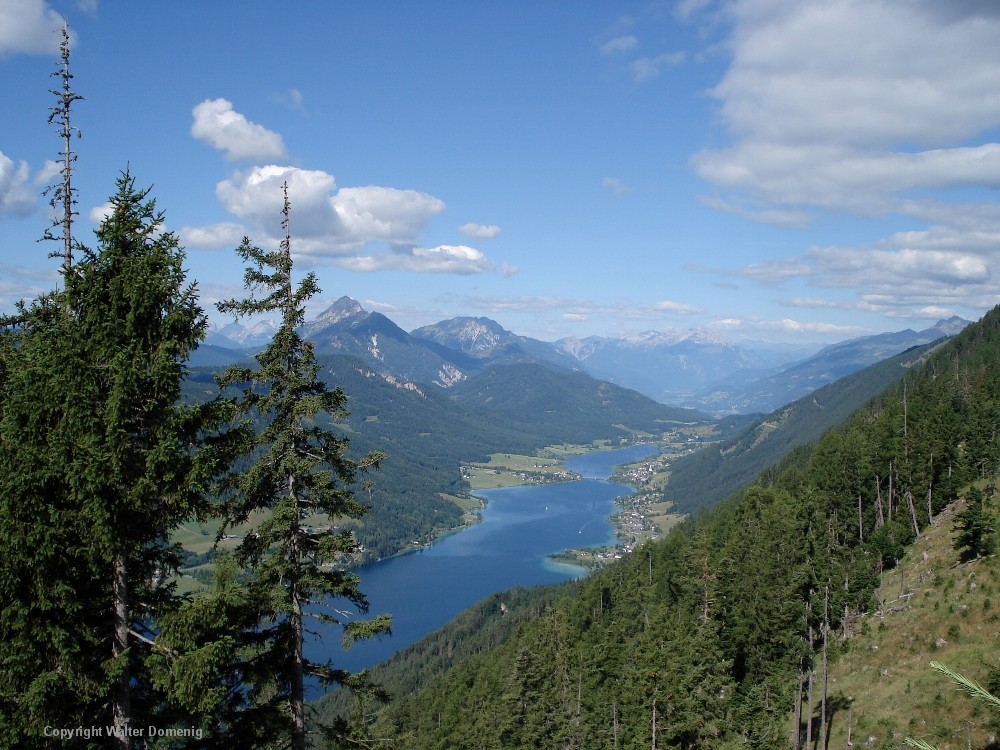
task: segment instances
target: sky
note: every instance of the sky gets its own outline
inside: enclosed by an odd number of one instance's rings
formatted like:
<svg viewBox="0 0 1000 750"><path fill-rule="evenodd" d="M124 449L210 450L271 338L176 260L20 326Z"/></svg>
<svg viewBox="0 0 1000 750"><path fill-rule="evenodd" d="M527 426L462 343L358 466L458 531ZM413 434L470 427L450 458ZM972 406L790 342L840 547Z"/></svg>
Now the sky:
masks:
<svg viewBox="0 0 1000 750"><path fill-rule="evenodd" d="M74 238L95 248L94 230L123 169L147 186L186 251L186 268L214 325L231 322L213 307L221 299L243 296L241 262L234 251L245 235L262 248L278 245L283 182L291 204L290 231L297 273L315 272L323 292L310 302L309 318L345 294L408 330L457 316L488 316L515 333L546 340L697 328L732 341L765 341L804 346L907 328L920 330L954 314L974 321L1000 301L1000 3L960 0L692 0L610 3L576 0L322 2L294 4L236 1L0 0L0 312L60 284L54 243L38 242L52 216L43 189L56 181L62 141L48 119L63 18L70 28L73 88L84 100L73 103L78 199Z"/></svg>

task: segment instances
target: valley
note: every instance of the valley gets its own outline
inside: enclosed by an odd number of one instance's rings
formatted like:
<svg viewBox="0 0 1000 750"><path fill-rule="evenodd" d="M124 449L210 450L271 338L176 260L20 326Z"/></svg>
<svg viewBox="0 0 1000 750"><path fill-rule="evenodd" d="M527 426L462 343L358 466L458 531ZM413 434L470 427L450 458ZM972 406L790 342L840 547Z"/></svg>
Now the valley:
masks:
<svg viewBox="0 0 1000 750"><path fill-rule="evenodd" d="M988 599L994 587L990 561L979 562L979 574L955 552L954 534L972 482L980 485L995 529L996 430L995 368L989 367L997 347L997 311L954 340L914 349L842 380L764 417L730 423L727 435L700 426L663 455L624 466L616 476L640 488L624 502L647 509L632 519L639 538L651 516L680 509L661 500L685 462L716 456L724 462L709 466L701 481L715 484L734 474L755 473L723 500L686 498L689 519L621 554L596 548L561 553L559 561L592 566L590 576L558 586L492 595L373 672L398 697L378 715L372 731L405 737L410 747L432 747L484 736L478 715L508 716L507 730L485 747L533 747L532 732L561 732L580 747L606 747L608 742L649 743L649 721L665 746L729 746L746 742L776 747L790 745L789 726L815 746L822 730L840 742L896 748L908 732L954 748L959 741L985 742L988 722L974 714L960 727L943 687L934 688L924 659L948 652L953 663L984 680L976 661L995 641ZM501 456L512 478L556 470L547 460ZM905 696L919 683L926 696L919 701L881 692L890 683ZM511 713L510 692L531 698L521 713ZM915 502L904 487L923 486L927 502ZM657 685L688 685L681 693L657 694ZM318 703L322 714L342 704L333 696ZM907 713L890 714L888 705L907 706Z"/></svg>

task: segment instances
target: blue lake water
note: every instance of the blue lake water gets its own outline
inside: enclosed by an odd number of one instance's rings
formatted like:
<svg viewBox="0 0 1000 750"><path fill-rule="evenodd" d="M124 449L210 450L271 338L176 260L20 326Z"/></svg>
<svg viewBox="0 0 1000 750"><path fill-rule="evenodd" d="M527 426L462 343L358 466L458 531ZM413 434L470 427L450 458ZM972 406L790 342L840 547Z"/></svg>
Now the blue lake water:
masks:
<svg viewBox="0 0 1000 750"><path fill-rule="evenodd" d="M393 635L356 643L347 653L340 650L341 631L320 626L308 649L310 658L321 661L331 658L337 667L355 671L372 666L445 624L461 611L486 596L518 585L527 586L560 582L583 575L579 567L553 564L547 556L569 548L602 545L615 542L608 516L616 511L615 498L630 493L632 488L606 481L616 466L656 454L651 446L635 446L625 449L596 452L567 459L566 467L585 478L573 482L478 491L488 501L481 522L421 550L357 568L363 590L370 603L370 616L388 611L393 617Z"/></svg>

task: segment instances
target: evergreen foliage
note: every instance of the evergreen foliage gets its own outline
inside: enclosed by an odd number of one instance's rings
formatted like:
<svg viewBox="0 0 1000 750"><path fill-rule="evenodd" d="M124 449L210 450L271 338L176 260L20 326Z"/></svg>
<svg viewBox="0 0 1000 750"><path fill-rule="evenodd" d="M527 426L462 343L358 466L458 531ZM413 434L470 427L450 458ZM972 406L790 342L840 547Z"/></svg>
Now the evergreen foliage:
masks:
<svg viewBox="0 0 1000 750"><path fill-rule="evenodd" d="M961 551L963 559L974 559L990 554L995 548L995 527L992 514L987 507L987 499L978 487L971 487L966 496L967 505L956 517L956 535L954 543L955 549Z"/></svg>
<svg viewBox="0 0 1000 750"><path fill-rule="evenodd" d="M189 679L174 683L172 693L202 715L210 712L221 743L245 747L283 745L306 747L305 684L310 678L329 683L361 685L364 681L327 663L314 663L305 655L306 618L343 625L346 640L368 637L390 629L387 615L361 622L333 605L339 601L364 613L368 605L358 586L358 578L343 567L357 546L350 531L336 528L342 520L360 517L366 508L353 496L356 476L378 466L381 454L370 454L358 462L346 456L347 441L324 426L321 418L342 419L347 398L339 388L328 388L321 378L311 345L299 336L306 301L318 291L314 274L307 274L297 286L293 282L288 200L286 187L283 225L285 236L278 251L263 251L245 239L237 252L248 264L245 275L246 288L263 296L219 304L220 310L240 316L278 312L282 322L270 345L256 356L257 368L234 366L221 377L220 386L241 388L239 408L258 428L246 433L238 472L231 475L218 509L225 521L218 538L229 528L266 511L264 520L243 538L233 553L238 572L225 565L208 600L195 600L182 618L168 624L167 633L198 647L200 654ZM193 679L218 692L219 679L231 689L217 695L226 699L219 703L196 691ZM197 622L203 631L185 634ZM235 641L225 630L236 625ZM207 609L211 616L201 620L198 612Z"/></svg>
<svg viewBox="0 0 1000 750"><path fill-rule="evenodd" d="M187 356L204 335L205 319L183 269L184 255L148 195L127 172L120 177L109 215L97 230L98 248L76 247L80 259L64 272L64 289L22 307L21 325L5 332L4 369L0 406L0 598L9 603L0 614L0 689L4 728L21 748L42 743L44 726L113 726L122 731L150 720L159 707L143 666L154 642L155 617L177 605L169 577L177 566L177 552L166 540L172 528L204 508L204 491L219 466L225 440L202 440L221 415L218 402L192 408L177 404Z"/></svg>

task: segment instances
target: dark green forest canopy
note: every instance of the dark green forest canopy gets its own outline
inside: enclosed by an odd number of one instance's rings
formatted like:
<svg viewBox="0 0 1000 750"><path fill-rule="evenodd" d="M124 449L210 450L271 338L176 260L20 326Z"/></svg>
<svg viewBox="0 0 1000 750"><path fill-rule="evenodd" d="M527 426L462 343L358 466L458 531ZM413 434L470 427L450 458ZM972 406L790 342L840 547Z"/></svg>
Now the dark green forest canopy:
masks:
<svg viewBox="0 0 1000 750"><path fill-rule="evenodd" d="M798 450L724 502L592 577L517 626L500 645L483 648L427 682L420 692L401 696L379 714L368 736L391 737L409 747L649 747L654 730L660 747L718 747L733 740L768 747L789 746L789 722L806 673L821 661L824 627L839 628L843 619L869 610L881 570L891 568L921 528L974 482L994 479L1000 462L1000 372L1000 310L994 310L939 349L922 365L807 449ZM485 629L494 612L479 606Z"/></svg>

